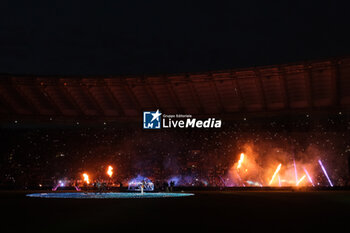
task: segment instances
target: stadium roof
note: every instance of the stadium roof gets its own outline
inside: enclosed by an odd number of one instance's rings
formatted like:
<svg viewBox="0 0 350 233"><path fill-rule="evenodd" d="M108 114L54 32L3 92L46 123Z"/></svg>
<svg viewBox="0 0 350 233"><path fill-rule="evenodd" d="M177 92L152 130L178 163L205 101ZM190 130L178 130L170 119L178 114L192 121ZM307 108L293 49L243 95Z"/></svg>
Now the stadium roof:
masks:
<svg viewBox="0 0 350 233"><path fill-rule="evenodd" d="M198 73L171 74L152 76L86 77L59 77L8 75L0 75L0 113L3 119L41 119L72 120L77 119L98 120L131 121L141 119L142 111L159 109L164 113L175 113L190 114L208 117L219 117L234 118L243 114L268 115L278 115L282 113L339 110L349 109L350 103L350 57L271 66Z"/></svg>

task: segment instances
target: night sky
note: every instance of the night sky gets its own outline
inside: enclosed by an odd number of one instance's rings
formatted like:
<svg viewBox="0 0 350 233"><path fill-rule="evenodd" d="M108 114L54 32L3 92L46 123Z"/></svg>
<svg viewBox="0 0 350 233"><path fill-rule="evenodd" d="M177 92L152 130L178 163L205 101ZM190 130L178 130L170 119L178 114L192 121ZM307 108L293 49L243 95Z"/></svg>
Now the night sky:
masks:
<svg viewBox="0 0 350 233"><path fill-rule="evenodd" d="M46 1L40 4L35 4L31 1L13 1L9 4L1 2L0 27L0 73L51 75L104 75L164 73L204 71L266 65L346 55L350 54L350 36L349 32L350 18L348 6L338 1L330 1L325 4L294 0L270 3L259 1L231 1L231 3L221 3L201 4L188 1L165 1L156 3L151 1L111 1L107 4L96 0L92 5L86 2L60 1Z"/></svg>

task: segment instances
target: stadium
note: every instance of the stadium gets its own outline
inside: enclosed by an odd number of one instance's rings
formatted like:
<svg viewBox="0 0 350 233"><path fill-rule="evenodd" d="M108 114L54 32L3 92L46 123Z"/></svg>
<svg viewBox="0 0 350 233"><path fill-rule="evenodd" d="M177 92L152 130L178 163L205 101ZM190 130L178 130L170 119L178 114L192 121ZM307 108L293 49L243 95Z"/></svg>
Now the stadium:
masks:
<svg viewBox="0 0 350 233"><path fill-rule="evenodd" d="M155 214L163 204L168 205L177 214L180 210L176 205L190 206L196 213L202 209L197 202L203 199L209 203L219 199L227 200L230 205L237 205L235 198L242 198L249 202L267 202L267 198L277 198L276 209L289 198L299 199L300 205L310 198L327 198L334 201L348 193L350 148L348 144L349 133L350 75L350 59L346 57L273 66L219 71L207 73L190 73L155 76L102 77L63 77L1 76L1 101L3 150L7 154L2 158L1 185L2 190L19 190L0 193L17 205L39 205L39 212L44 212L42 204L46 203L62 212L66 205L76 205L75 209L80 209L85 204L71 200L46 200L35 200L39 197L22 197L26 194L51 192L64 194L67 199L69 193L116 193L139 192L144 185L146 192L177 193L190 193L196 195L176 201L146 199L145 208L153 211L151 217L167 220ZM204 119L214 117L223 121L222 128L195 128L190 130L182 128L142 129L142 112L157 109L173 118L177 113L185 113L189 116ZM121 201L117 200L110 205L145 205L132 198ZM92 206L101 205L97 201L89 200ZM28 221L28 225L39 224L35 221ZM125 218L121 224L131 224ZM84 216L80 211L70 213ZM139 220L143 224L152 219ZM73 222L61 220L74 226ZM183 221L186 226L192 222ZM336 208L334 203L329 208ZM150 183L152 188L146 189Z"/></svg>
<svg viewBox="0 0 350 233"><path fill-rule="evenodd" d="M350 23L347 7L337 1L328 4L292 1L269 4L262 1L194 4L189 1L178 4L141 2L135 5L125 2L82 4L62 1L56 3L4 4L0 22L0 202L2 213L1 232L131 232L135 231L168 232L314 232L318 231L347 232L350 201L350 39L346 29Z"/></svg>

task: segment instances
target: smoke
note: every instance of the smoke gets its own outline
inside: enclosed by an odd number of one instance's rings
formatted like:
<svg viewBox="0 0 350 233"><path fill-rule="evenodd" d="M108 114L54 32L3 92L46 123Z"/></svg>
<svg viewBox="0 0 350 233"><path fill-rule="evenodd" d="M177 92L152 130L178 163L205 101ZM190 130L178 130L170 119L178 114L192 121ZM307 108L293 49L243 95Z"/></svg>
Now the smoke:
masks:
<svg viewBox="0 0 350 233"><path fill-rule="evenodd" d="M287 151L270 143L261 143L259 144L247 143L240 147L244 157L242 162L242 155L237 155L233 161L228 172L227 178L229 181L226 185L233 186L244 186L248 185L259 186L260 184L263 186L268 186L271 182L271 186L312 186L315 181L315 185L325 186L329 185L322 170L317 161L320 159L326 162L330 175L329 175L332 180L339 185L344 185L335 177L339 177L338 171L346 169L339 169L344 166L337 161L329 162L330 158L334 156L324 150L320 150L317 146L309 145L306 150L296 153L292 150ZM334 166L338 168L334 170ZM280 164L280 170L278 168Z"/></svg>
<svg viewBox="0 0 350 233"><path fill-rule="evenodd" d="M329 184L318 162L320 158L330 178L335 185L344 185L348 175L347 160L345 152L346 140L332 135L327 134L328 138L318 133L302 134L258 132L219 131L215 132L209 131L180 131L134 131L130 134L125 134L121 140L114 140L108 148L110 154L100 152L107 149L105 145L96 147L96 152L91 153L95 159L91 160L86 159L84 164L90 164L92 171L97 163L104 165L107 157L109 163L115 165L117 178L121 180L128 180L138 174L149 177L153 180L160 182L174 180L177 185L206 184L216 186L265 186L269 184L279 164L281 164L281 169L271 183L272 186L294 186L308 172L315 186L328 186ZM312 186L311 180L307 177L300 182L300 186ZM242 152L245 156L241 166L237 167Z"/></svg>

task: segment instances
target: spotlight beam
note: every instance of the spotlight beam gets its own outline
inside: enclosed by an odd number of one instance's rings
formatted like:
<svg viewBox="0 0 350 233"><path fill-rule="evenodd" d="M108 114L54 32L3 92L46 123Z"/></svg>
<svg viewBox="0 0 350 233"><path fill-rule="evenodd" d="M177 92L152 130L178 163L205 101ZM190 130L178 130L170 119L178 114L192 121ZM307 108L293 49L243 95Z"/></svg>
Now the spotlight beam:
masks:
<svg viewBox="0 0 350 233"><path fill-rule="evenodd" d="M279 164L271 179L269 183L270 186L273 181L275 177L278 173L282 165L283 164Z"/></svg>
<svg viewBox="0 0 350 233"><path fill-rule="evenodd" d="M296 166L295 159L293 159L294 168L295 174L295 178L297 184L298 181L297 169Z"/></svg>
<svg viewBox="0 0 350 233"><path fill-rule="evenodd" d="M300 186L298 185L304 180L306 176L304 176L306 175L302 176L300 180L296 183L296 186Z"/></svg>
<svg viewBox="0 0 350 233"><path fill-rule="evenodd" d="M303 167L304 170L309 180L312 185L313 187L314 185L314 184L311 178L311 177L305 167Z"/></svg>
<svg viewBox="0 0 350 233"><path fill-rule="evenodd" d="M324 167L321 161L322 160L318 160L319 163L328 181L331 187L333 187L333 185Z"/></svg>

